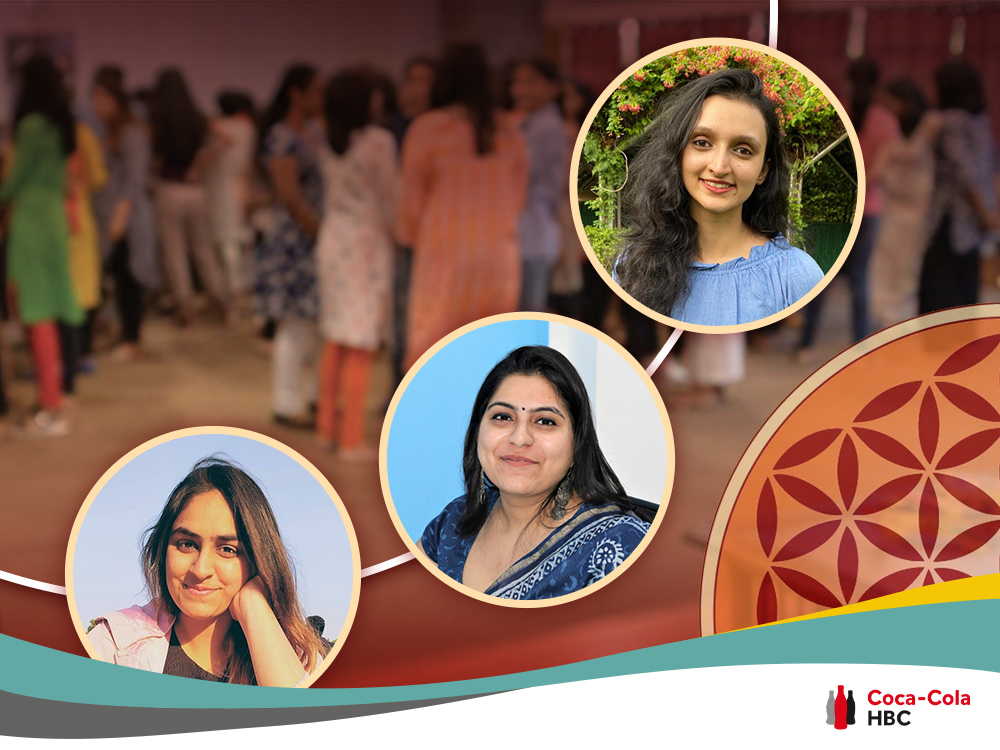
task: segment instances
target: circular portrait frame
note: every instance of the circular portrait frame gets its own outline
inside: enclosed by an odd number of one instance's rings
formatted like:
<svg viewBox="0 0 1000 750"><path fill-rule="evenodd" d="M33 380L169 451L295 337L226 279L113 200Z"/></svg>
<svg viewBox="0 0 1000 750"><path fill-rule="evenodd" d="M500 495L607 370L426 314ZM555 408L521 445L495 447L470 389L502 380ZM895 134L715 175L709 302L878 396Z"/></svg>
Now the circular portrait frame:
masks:
<svg viewBox="0 0 1000 750"><path fill-rule="evenodd" d="M598 591L611 584L631 566L645 551L662 523L673 488L676 464L676 453L672 426L662 398L648 374L624 347L604 333L573 319L547 313L508 313L485 318L459 328L440 340L421 356L405 376L390 403L381 434L379 454L379 465L383 495L389 515L404 544L420 565L438 579L459 593L489 604L521 609L531 609L555 606L574 601ZM393 501L389 480L388 457L389 438L396 412L411 383L423 367L450 344L469 333L493 325L516 321L528 321L554 323L578 330L611 349L635 372L652 399L663 427L666 453L665 484L658 509L643 539L621 565L596 583L562 596L535 600L516 600L497 597L473 589L453 579L434 565L417 548ZM449 499L443 499L443 508Z"/></svg>
<svg viewBox="0 0 1000 750"><path fill-rule="evenodd" d="M348 609L333 646L316 669L296 687L307 688L317 681L335 660L349 634L355 619L360 596L361 562L356 533L347 510L338 494L329 481L313 464L296 451L271 437L249 430L224 426L203 426L172 431L147 441L128 452L105 471L86 497L75 518L68 543L65 568L66 593L68 606L74 627L88 656L96 661L108 663L100 657L91 642L80 618L74 578L74 565L80 533L89 511L109 482L130 462L154 449L176 440L198 436L225 436L245 439L274 450L292 460L307 474L311 476L330 500L343 525L350 551L352 572L351 579L351 593ZM254 477L252 469L237 464L238 468L245 468Z"/></svg>
<svg viewBox="0 0 1000 750"><path fill-rule="evenodd" d="M570 163L569 188L571 211L576 232L589 260L603 280L625 303L650 318L671 327L691 332L712 334L739 333L756 330L783 320L801 309L823 291L840 271L853 247L860 229L866 192L866 179L859 138L846 110L827 84L797 60L771 47L741 39L715 37L691 40L659 49L630 65L601 93L585 119L576 140ZM578 173L586 138L597 115L615 90L644 66L661 58L693 48L713 46L737 47L770 56L792 67L816 85L835 109L843 124L854 153L857 170L857 196L850 232L836 260L820 281L809 292L794 303L774 314L748 323L718 326L689 323L674 319L652 309L635 299L616 282L597 256L586 234L579 206L578 189Z"/></svg>

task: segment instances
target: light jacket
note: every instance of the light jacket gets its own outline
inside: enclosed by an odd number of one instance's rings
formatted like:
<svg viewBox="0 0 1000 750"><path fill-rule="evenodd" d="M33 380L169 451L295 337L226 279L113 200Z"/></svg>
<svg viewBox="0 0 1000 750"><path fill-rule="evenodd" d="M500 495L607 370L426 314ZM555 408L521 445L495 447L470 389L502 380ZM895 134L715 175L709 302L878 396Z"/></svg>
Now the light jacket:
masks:
<svg viewBox="0 0 1000 750"><path fill-rule="evenodd" d="M170 633L176 618L161 609L152 601L141 607L136 605L124 610L113 612L96 620L95 626L87 635L99 658L103 661L159 673L163 672L169 645Z"/></svg>

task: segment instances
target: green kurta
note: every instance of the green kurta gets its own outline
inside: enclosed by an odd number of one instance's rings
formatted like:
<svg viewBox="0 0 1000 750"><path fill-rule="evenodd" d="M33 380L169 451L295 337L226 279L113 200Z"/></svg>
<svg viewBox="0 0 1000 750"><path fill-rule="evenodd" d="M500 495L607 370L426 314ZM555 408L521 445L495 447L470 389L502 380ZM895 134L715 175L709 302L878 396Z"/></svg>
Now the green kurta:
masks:
<svg viewBox="0 0 1000 750"><path fill-rule="evenodd" d="M31 114L22 119L15 130L15 156L9 176L0 185L0 200L11 204L8 240L8 278L15 288L17 311L22 323L30 325L50 320L60 320L72 324L83 323L83 314L75 300L69 269L69 235L65 204L66 176L66 158L62 150L58 128L41 114Z"/></svg>

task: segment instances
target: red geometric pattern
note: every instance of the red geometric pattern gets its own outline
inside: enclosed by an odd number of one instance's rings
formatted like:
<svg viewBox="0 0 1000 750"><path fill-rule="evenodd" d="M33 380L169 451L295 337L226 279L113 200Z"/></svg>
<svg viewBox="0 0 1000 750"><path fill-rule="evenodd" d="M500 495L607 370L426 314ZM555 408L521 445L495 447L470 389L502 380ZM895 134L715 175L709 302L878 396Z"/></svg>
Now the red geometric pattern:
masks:
<svg viewBox="0 0 1000 750"><path fill-rule="evenodd" d="M756 460L736 499L728 524L721 548L715 594L715 630L720 632L858 602L941 581L1000 572L1000 364L1000 320L990 319L949 324L903 337L856 359L824 382L788 415Z"/></svg>

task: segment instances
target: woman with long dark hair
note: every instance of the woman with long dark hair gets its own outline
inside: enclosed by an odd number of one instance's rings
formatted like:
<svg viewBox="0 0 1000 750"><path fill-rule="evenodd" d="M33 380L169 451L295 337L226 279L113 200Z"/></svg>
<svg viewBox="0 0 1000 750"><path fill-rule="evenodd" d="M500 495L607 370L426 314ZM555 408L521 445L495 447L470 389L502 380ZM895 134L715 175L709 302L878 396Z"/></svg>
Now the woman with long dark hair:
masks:
<svg viewBox="0 0 1000 750"><path fill-rule="evenodd" d="M105 65L96 72L91 92L93 111L102 125L104 151L109 173L108 185L96 196L95 205L101 227L102 255L114 281L114 299L121 325L120 340L112 355L115 360L129 361L139 357L145 294L159 285L159 263L152 201L149 189L151 162L151 146L148 130L133 115L122 72L117 66Z"/></svg>
<svg viewBox="0 0 1000 750"><path fill-rule="evenodd" d="M273 355L274 417L279 424L296 427L312 427L314 421L308 412L317 392L314 365L318 343L316 323L319 310L314 252L320 224L324 188L317 154L322 142L322 133L317 121L322 109L322 80L314 66L298 63L287 69L262 122L259 158L274 194L274 216L257 247L257 274L255 288L255 310L261 318L275 323Z"/></svg>
<svg viewBox="0 0 1000 750"><path fill-rule="evenodd" d="M518 310L521 290L521 260L518 239L518 222L527 191L527 153L515 120L495 109L489 68L481 48L473 45L458 45L447 50L440 61L432 95L434 109L413 121L403 146L400 209L397 233L400 244L414 248L405 365L409 368L433 343L450 332L481 317Z"/></svg>
<svg viewBox="0 0 1000 750"><path fill-rule="evenodd" d="M243 469L221 458L212 457L199 461L172 491L157 521L146 532L140 560L151 602L99 617L87 636L102 660L150 671L211 681L283 687L300 686L318 668L329 648L306 619L298 599L292 566L269 502L257 483Z"/></svg>
<svg viewBox="0 0 1000 750"><path fill-rule="evenodd" d="M644 134L637 156L632 160L624 195L624 224L628 229L614 269L617 282L635 299L654 310L679 321L713 326L749 323L780 312L809 292L823 278L820 268L809 255L786 242L789 175L781 131L774 105L766 96L760 78L751 71L736 69L719 71L683 85L666 97L662 110Z"/></svg>
<svg viewBox="0 0 1000 750"><path fill-rule="evenodd" d="M445 574L466 586L496 597L522 600L551 598L573 593L600 580L622 564L643 540L654 514L632 502L601 450L586 388L577 370L563 354L547 346L524 346L509 353L488 373L475 398L464 442L463 463L465 494L452 502L426 528L417 547Z"/></svg>
<svg viewBox="0 0 1000 750"><path fill-rule="evenodd" d="M224 317L229 318L231 313L221 262L213 241L208 211L208 196L204 185L205 171L211 156L207 149L208 121L195 104L183 75L177 68L167 68L160 73L152 95L151 128L157 182L155 194L158 228L170 290L177 308L178 324L185 326L193 322L193 289L189 265L193 258L202 284Z"/></svg>
<svg viewBox="0 0 1000 750"><path fill-rule="evenodd" d="M28 59L20 68L18 93L14 114L14 147L13 166L0 187L0 202L10 203L8 250L8 280L14 290L16 315L26 329L36 375L39 408L24 427L32 435L61 435L69 431L69 420L62 411L62 359L57 323L75 326L83 323L84 315L75 298L69 267L69 231L65 201L67 182L67 160L76 148L76 127L61 74L52 59L42 54Z"/></svg>
<svg viewBox="0 0 1000 750"><path fill-rule="evenodd" d="M325 185L325 208L316 251L321 306L320 329L325 344L320 371L320 395L317 418L321 440L328 445L336 444L340 457L349 459L377 457L374 448L364 448L365 414L372 367L386 329L392 283L393 240L392 236L398 180L395 142L391 133L373 123L379 119L381 99L377 79L365 70L348 70L332 77L326 88L324 104L327 142L320 155ZM337 404L344 403L342 416L337 416Z"/></svg>

